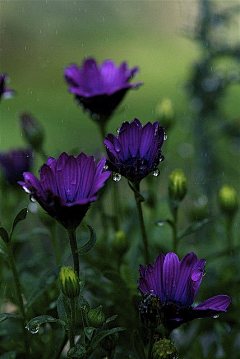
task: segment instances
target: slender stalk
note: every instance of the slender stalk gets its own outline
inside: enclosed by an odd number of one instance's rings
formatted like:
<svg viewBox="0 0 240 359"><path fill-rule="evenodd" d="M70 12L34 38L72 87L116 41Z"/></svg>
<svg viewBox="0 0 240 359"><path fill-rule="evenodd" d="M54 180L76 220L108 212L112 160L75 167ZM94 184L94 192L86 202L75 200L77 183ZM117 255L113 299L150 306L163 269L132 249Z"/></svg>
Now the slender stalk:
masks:
<svg viewBox="0 0 240 359"><path fill-rule="evenodd" d="M27 335L27 332L25 328L26 322L26 316L23 301L21 286L18 274L16 267L13 253L12 249L11 242L9 242L6 247L8 252L8 256L10 268L12 272L13 277L16 290L17 298L18 303L22 317L22 322L21 320L23 334L25 345L26 350L26 354L29 354L29 347Z"/></svg>
<svg viewBox="0 0 240 359"><path fill-rule="evenodd" d="M77 251L78 247L77 249L76 231L77 230L68 230L68 233L72 254L74 266L74 270L75 270L78 276L79 276L80 268L79 263L79 259Z"/></svg>
<svg viewBox="0 0 240 359"><path fill-rule="evenodd" d="M71 316L70 319L70 327L68 331L68 335L70 344L70 348L74 347L75 343L75 336L76 318L76 298L71 298L70 301Z"/></svg>
<svg viewBox="0 0 240 359"><path fill-rule="evenodd" d="M142 199L140 195L140 184L138 183L134 183L134 194L137 208L139 221L140 225L141 235L144 248L144 252L145 262L148 263L149 261L149 260L148 239L143 216L142 207L141 205Z"/></svg>
<svg viewBox="0 0 240 359"><path fill-rule="evenodd" d="M178 230L178 207L177 207L172 211L173 217L172 227L173 233L173 252L176 253L177 253L178 241L178 236L177 238Z"/></svg>
<svg viewBox="0 0 240 359"><path fill-rule="evenodd" d="M147 358L150 359L152 359L152 352L154 341L154 336L155 330L156 329L153 328L149 329L149 339L148 354Z"/></svg>
<svg viewBox="0 0 240 359"><path fill-rule="evenodd" d="M233 248L234 241L233 240L233 235L232 228L233 218L229 216L227 216L226 219L226 232L228 247L230 253L232 252Z"/></svg>

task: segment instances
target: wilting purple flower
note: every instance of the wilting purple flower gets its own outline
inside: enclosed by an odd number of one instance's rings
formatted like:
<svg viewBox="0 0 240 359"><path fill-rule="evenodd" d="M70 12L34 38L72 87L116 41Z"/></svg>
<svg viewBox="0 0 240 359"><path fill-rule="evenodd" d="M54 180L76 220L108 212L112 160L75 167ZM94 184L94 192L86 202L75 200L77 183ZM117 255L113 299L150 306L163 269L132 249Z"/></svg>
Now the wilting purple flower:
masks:
<svg viewBox="0 0 240 359"><path fill-rule="evenodd" d="M203 277L204 272L205 260L203 259L198 260L194 253L190 253L185 255L180 262L176 253L169 253L165 256L159 253L154 265L148 264L144 267L140 264L140 273L141 277L138 281L139 289L143 295L143 301L140 307L140 313L143 319L148 318L148 311L152 316L153 312L168 330L173 330L182 324L197 318L212 317L217 316L220 312L225 312L230 303L231 299L226 295L218 295L210 298L193 308L192 305ZM152 321L157 318L150 318ZM155 304L151 307L151 302Z"/></svg>
<svg viewBox="0 0 240 359"><path fill-rule="evenodd" d="M9 98L13 96L14 95L14 91L11 89L7 87L6 88L7 76L6 74L0 74L0 101L2 97L3 98Z"/></svg>
<svg viewBox="0 0 240 359"><path fill-rule="evenodd" d="M164 129L158 122L152 123L148 122L144 127L138 119L134 119L131 123L127 122L123 123L118 131L118 137L116 137L112 134L108 134L105 139L104 142L109 159L107 163L110 170L120 174L133 182L139 182L150 173L154 171L158 171L159 162L164 159L161 153L161 149L164 138Z"/></svg>
<svg viewBox="0 0 240 359"><path fill-rule="evenodd" d="M29 171L32 164L33 157L32 150L30 149L16 149L8 152L2 153L0 153L0 166L2 169L6 179L10 184L16 184L18 181L23 179L23 172L28 171Z"/></svg>
<svg viewBox="0 0 240 359"><path fill-rule="evenodd" d="M97 200L97 193L99 189L103 187L105 182L110 175L110 171L104 171L105 159L100 160L96 166L93 156L88 156L82 153L76 157L62 153L57 160L50 156L46 163L40 168L40 181L33 173L25 172L23 175L25 182L19 182L23 189L33 197L42 207L47 213L61 223L67 230L73 230L77 228L85 215L91 203Z"/></svg>
<svg viewBox="0 0 240 359"><path fill-rule="evenodd" d="M102 65L98 66L96 60L91 58L83 61L82 67L72 64L67 68L65 70L65 79L70 86L69 91L75 95L75 97L79 103L85 110L89 111L93 119L102 121L106 121L120 102L128 90L132 88L136 88L142 84L140 82L133 84L129 83L130 79L138 72L138 66L128 70L128 66L126 62L124 62L118 68L112 60L107 60L102 63Z"/></svg>

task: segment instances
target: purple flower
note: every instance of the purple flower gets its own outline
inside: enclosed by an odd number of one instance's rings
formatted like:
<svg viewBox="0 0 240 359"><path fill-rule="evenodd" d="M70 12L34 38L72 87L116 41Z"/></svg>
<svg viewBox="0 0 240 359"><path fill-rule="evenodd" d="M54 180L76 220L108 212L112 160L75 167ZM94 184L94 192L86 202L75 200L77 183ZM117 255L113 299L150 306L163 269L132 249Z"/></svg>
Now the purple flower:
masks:
<svg viewBox="0 0 240 359"><path fill-rule="evenodd" d="M11 151L3 153L0 153L0 166L2 169L5 177L7 181L11 184L16 184L18 181L23 179L22 175L24 171L29 171L30 168L32 164L33 157L32 150L30 149L16 149Z"/></svg>
<svg viewBox="0 0 240 359"><path fill-rule="evenodd" d="M220 312L225 312L230 303L231 299L226 295L218 295L208 299L194 308L192 306L194 300L203 277L204 272L205 260L203 259L198 260L194 253L190 253L185 255L180 262L176 253L169 253L165 256L159 253L154 265L148 264L144 267L140 264L140 272L141 278L138 280L139 288L143 296L143 301L140 307L140 313L142 317L146 319L148 312L155 314L168 330L172 330L185 323L196 318L212 317L217 316ZM151 302L155 304L151 309Z"/></svg>
<svg viewBox="0 0 240 359"><path fill-rule="evenodd" d="M99 189L103 187L105 182L110 175L110 171L104 171L105 159L100 160L96 166L93 156L88 156L83 153L79 154L76 158L72 155L67 155L66 153L62 153L57 160L51 157L49 157L46 163L40 168L40 180L34 175L28 172L23 173L25 182L19 182L23 189L33 197L42 207L47 213L58 221L68 230L75 230L79 225L86 213L91 203L97 200L97 193Z"/></svg>
<svg viewBox="0 0 240 359"><path fill-rule="evenodd" d="M11 89L7 87L6 86L7 79L8 79L6 74L0 74L0 101L2 97L3 98L8 98L13 97L14 93L15 92Z"/></svg>
<svg viewBox="0 0 240 359"><path fill-rule="evenodd" d="M125 122L122 124L118 132L118 137L116 137L112 134L108 134L105 139L104 142L109 159L107 163L110 170L120 174L132 182L139 182L151 172L156 171L156 175L158 175L158 163L164 159L161 153L161 149L164 138L164 129L158 122L152 123L148 122L144 127L138 119L134 119L131 123Z"/></svg>
<svg viewBox="0 0 240 359"><path fill-rule="evenodd" d="M65 79L70 86L69 91L74 94L78 102L85 110L89 111L93 119L105 122L110 116L122 99L127 91L132 88L136 88L142 84L139 82L134 84L130 84L129 81L138 71L137 66L129 70L127 63L123 62L118 68L112 60L107 60L103 62L101 66L98 66L96 61L90 58L83 61L82 67L72 64L67 68L65 70Z"/></svg>

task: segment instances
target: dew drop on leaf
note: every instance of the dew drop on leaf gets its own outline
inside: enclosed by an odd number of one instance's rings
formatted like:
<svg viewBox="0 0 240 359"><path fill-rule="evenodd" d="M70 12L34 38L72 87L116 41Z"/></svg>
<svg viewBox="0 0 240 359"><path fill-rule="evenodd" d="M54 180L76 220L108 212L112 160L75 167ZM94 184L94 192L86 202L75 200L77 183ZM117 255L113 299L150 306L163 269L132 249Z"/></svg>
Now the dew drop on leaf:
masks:
<svg viewBox="0 0 240 359"><path fill-rule="evenodd" d="M113 178L112 176L113 181L117 183L118 182L121 180L121 175L118 173L113 173Z"/></svg>
<svg viewBox="0 0 240 359"><path fill-rule="evenodd" d="M153 174L154 177L158 177L160 174L160 170L158 169L154 171Z"/></svg>

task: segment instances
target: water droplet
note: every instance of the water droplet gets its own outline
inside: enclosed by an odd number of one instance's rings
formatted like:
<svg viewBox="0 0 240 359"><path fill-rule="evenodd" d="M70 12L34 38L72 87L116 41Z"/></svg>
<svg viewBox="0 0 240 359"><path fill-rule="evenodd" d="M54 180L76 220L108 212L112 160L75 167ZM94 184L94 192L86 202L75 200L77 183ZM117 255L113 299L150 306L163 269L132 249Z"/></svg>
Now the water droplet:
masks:
<svg viewBox="0 0 240 359"><path fill-rule="evenodd" d="M105 164L103 168L104 170L108 170L108 168L109 168L107 164Z"/></svg>
<svg viewBox="0 0 240 359"><path fill-rule="evenodd" d="M116 130L116 131L118 135L120 131L120 127L119 126Z"/></svg>
<svg viewBox="0 0 240 359"><path fill-rule="evenodd" d="M166 133L164 133L164 140L167 140L168 136L167 137Z"/></svg>
<svg viewBox="0 0 240 359"><path fill-rule="evenodd" d="M219 314L215 315L212 317L215 319L219 318Z"/></svg>
<svg viewBox="0 0 240 359"><path fill-rule="evenodd" d="M24 191L29 194L31 194L31 191L25 186L23 186Z"/></svg>
<svg viewBox="0 0 240 359"><path fill-rule="evenodd" d="M164 157L165 156L161 155L159 160L160 162L164 161Z"/></svg>
<svg viewBox="0 0 240 359"><path fill-rule="evenodd" d="M37 202L33 195L31 194L29 198L32 203L36 203Z"/></svg>
<svg viewBox="0 0 240 359"><path fill-rule="evenodd" d="M32 334L37 334L39 331L40 326L39 325L35 325L37 326L26 327L30 332Z"/></svg>
<svg viewBox="0 0 240 359"><path fill-rule="evenodd" d="M165 222L163 221L158 221L157 224L158 227L162 227L163 226Z"/></svg>
<svg viewBox="0 0 240 359"><path fill-rule="evenodd" d="M157 169L153 172L153 176L156 177L158 177L160 175L160 171L161 170Z"/></svg>
<svg viewBox="0 0 240 359"><path fill-rule="evenodd" d="M112 176L113 181L117 183L118 182L121 180L121 175L118 173L113 173L113 178Z"/></svg>

